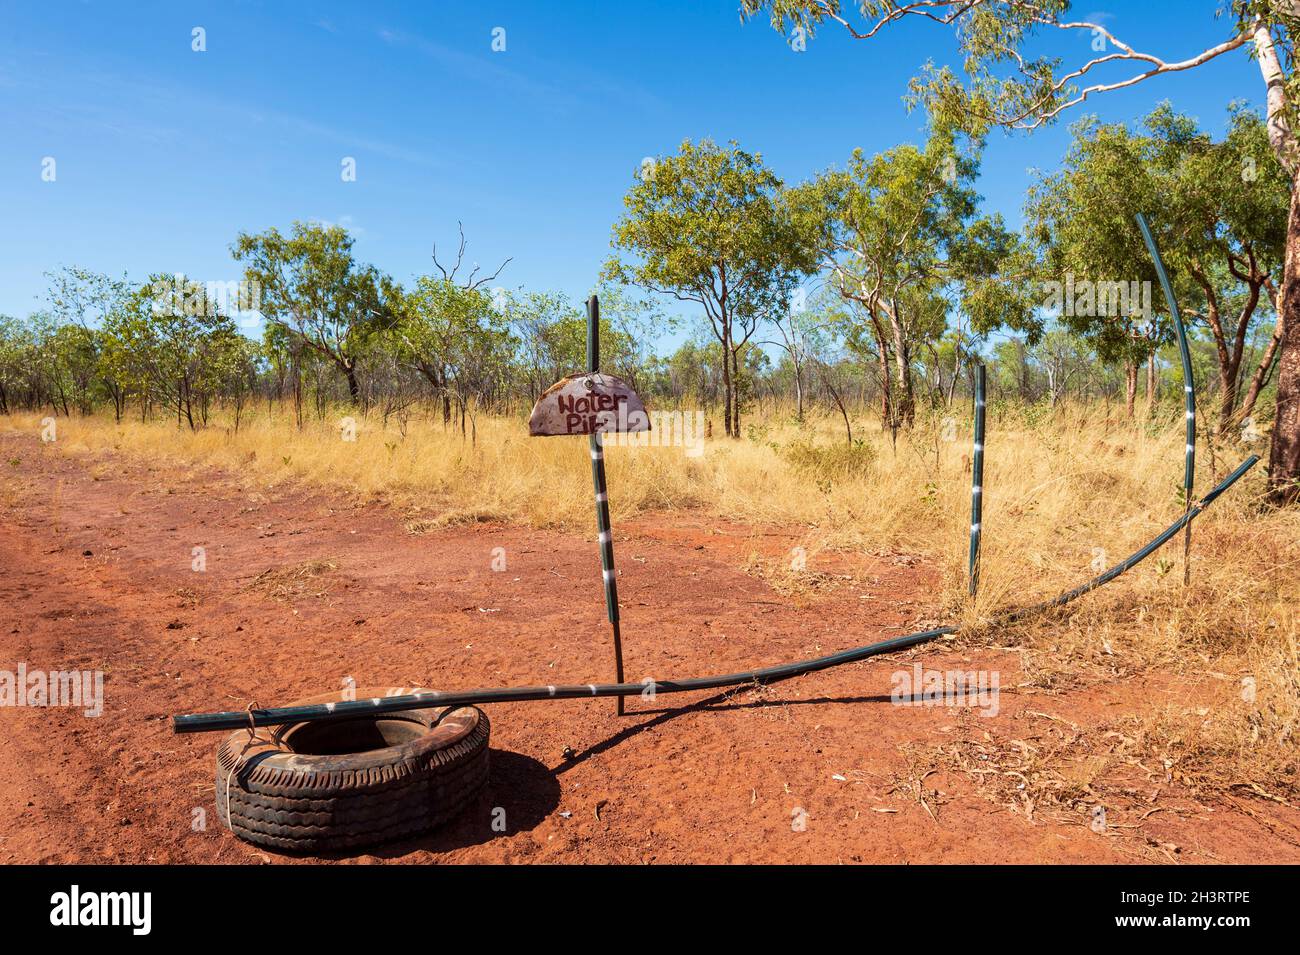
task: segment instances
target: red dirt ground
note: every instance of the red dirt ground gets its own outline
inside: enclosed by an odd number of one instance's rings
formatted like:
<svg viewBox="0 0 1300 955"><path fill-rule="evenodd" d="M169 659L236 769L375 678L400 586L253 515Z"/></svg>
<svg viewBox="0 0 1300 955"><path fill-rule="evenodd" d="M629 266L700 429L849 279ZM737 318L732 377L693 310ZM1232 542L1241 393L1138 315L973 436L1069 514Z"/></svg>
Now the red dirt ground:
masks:
<svg viewBox="0 0 1300 955"><path fill-rule="evenodd" d="M613 674L593 536L483 524L410 535L397 509L318 489L268 484L240 474L153 467L111 456L72 457L13 432L0 435L0 669L100 669L106 673L104 715L94 719L70 709L0 708L0 862L299 862L240 842L222 827L213 806L215 735L174 736L170 714L280 704L344 685L420 685L438 688L607 681ZM933 761L934 747L1037 739L1063 721L1083 728L1195 692L1159 675L1054 695L1016 690L1018 654L933 645L756 689L662 696L618 720L612 700L492 705L492 778L487 793L456 822L426 839L355 857L365 862L949 862L1300 861L1300 812L1259 799L1199 801L1163 778L1109 791L1106 832L1064 815L1014 809L979 791L973 777ZM833 572L853 578L820 595L789 600L743 569L751 555L785 556L801 539L799 530L757 529L672 513L615 526L628 677L661 679L729 671L828 653L915 629L934 619L935 571L906 555L838 555ZM918 661L932 669L999 670L1003 688L998 715L984 718L965 708L891 706L891 674ZM258 574L327 558L338 566L278 600L253 583ZM206 571L191 570L193 547L206 548ZM496 807L505 808L507 832L492 831ZM507 571L490 569L497 547L505 548Z"/></svg>

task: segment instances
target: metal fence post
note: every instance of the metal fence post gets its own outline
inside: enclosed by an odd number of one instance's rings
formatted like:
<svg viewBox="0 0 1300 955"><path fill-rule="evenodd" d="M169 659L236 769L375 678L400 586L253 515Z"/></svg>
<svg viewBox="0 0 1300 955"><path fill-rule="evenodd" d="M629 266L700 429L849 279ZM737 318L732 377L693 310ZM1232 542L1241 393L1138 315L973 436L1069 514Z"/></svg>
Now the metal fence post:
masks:
<svg viewBox="0 0 1300 955"><path fill-rule="evenodd" d="M980 549L982 529L982 517L986 399L986 366L981 363L975 367L974 424L972 463L972 490L969 559L969 594L973 598L977 595L980 567Z"/></svg>
<svg viewBox="0 0 1300 955"><path fill-rule="evenodd" d="M601 434L593 430L589 437L589 443L605 598L608 618L612 628L617 683L623 683L624 677L619 611L606 478ZM587 368L589 373L596 374L599 370L599 305L597 296L592 295L587 303ZM616 715L624 715L624 698L619 695L616 699Z"/></svg>

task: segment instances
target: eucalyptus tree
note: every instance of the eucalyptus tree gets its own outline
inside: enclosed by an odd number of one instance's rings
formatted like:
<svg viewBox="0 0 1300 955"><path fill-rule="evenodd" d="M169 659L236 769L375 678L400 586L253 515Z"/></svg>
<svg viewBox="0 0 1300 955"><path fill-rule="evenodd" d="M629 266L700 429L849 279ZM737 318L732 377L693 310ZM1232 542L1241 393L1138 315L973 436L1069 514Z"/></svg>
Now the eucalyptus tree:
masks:
<svg viewBox="0 0 1300 955"><path fill-rule="evenodd" d="M8 413L19 407L31 409L39 408L51 399L46 351L50 332L55 325L44 312L36 312L24 320L0 315L0 399Z"/></svg>
<svg viewBox="0 0 1300 955"><path fill-rule="evenodd" d="M85 416L93 411L94 397L94 386L100 366L98 341L95 330L60 321L51 312L44 315L47 323L43 330L42 353L50 380L57 394L64 414L69 414L70 404Z"/></svg>
<svg viewBox="0 0 1300 955"><path fill-rule="evenodd" d="M1239 406L1245 351L1259 317L1274 313L1270 291L1281 277L1288 192L1286 177L1269 158L1266 129L1259 117L1239 106L1230 110L1227 135L1216 142L1193 121L1163 103L1133 129L1123 124L1104 125L1089 117L1074 125L1072 142L1059 172L1040 177L1031 189L1026 209L1030 233L1044 250L1046 269L1063 292L1063 324L1093 341L1104 359L1121 358L1126 364L1130 409L1136 386L1136 363L1146 357L1149 363L1148 388L1154 386L1155 352L1169 339L1169 326L1155 320L1150 288L1155 276L1132 220L1138 211L1159 210L1153 223L1184 312L1192 325L1200 325L1213 343L1217 366L1220 429L1229 427L1238 416L1249 415L1272 368L1282 334L1277 329L1254 370L1244 403ZM1116 294L1134 308L1116 315Z"/></svg>
<svg viewBox="0 0 1300 955"><path fill-rule="evenodd" d="M1286 226L1290 185L1282 168L1270 160L1268 130L1258 115L1238 104L1230 109L1227 133L1219 142L1197 129L1194 119L1178 115L1165 105L1147 118L1156 146L1162 198L1159 219L1165 224L1176 272L1187 272L1194 287L1190 315L1203 321L1213 343L1217 363L1220 427L1224 429L1252 414L1262 388L1272 373L1283 335L1282 314L1276 309L1278 284L1282 278L1287 239ZM1260 318L1271 318L1272 333L1246 384L1245 349Z"/></svg>
<svg viewBox="0 0 1300 955"><path fill-rule="evenodd" d="M684 342L663 361L663 376L668 393L679 404L689 399L710 406L715 406L721 392L720 374L723 364L720 353L720 346L691 338Z"/></svg>
<svg viewBox="0 0 1300 955"><path fill-rule="evenodd" d="M585 366L574 346L567 345L564 339L572 339L574 335L559 333L558 328L576 329L584 320L582 310L564 294L550 291L518 291L505 292L503 308L517 343L515 362L517 373L523 380L523 389L529 401L534 401L556 380ZM602 315L602 332L606 323Z"/></svg>
<svg viewBox="0 0 1300 955"><path fill-rule="evenodd" d="M882 429L889 429L895 420L892 390L892 357L889 345L890 336L886 331L880 316L855 299L839 296L838 308L829 309L829 318L843 339L846 351L874 370L880 401L880 417Z"/></svg>
<svg viewBox="0 0 1300 955"><path fill-rule="evenodd" d="M66 335L60 340L59 334L60 324L48 311L40 310L29 315L27 322L30 345L28 353L30 379L33 384L33 390L42 404L47 401L54 413L68 415L71 411L69 394L76 388L73 382L76 376L68 367L68 359L75 356L69 347L71 343Z"/></svg>
<svg viewBox="0 0 1300 955"><path fill-rule="evenodd" d="M818 354L828 348L842 317L840 297L828 285L823 285L809 302L806 298L806 290L797 290L785 312L774 315L771 323L778 332L778 338L760 342L779 348L788 364L795 397L796 421L804 421L804 403L809 371L815 368Z"/></svg>
<svg viewBox="0 0 1300 955"><path fill-rule="evenodd" d="M633 288L609 282L601 282L593 290L599 299L601 326L601 366L624 379L639 391L643 384L643 377L655 362L655 347L660 337L678 329L682 323L679 317L664 311L654 297L633 294ZM579 364L585 362L585 317L578 335L569 337L571 353Z"/></svg>
<svg viewBox="0 0 1300 955"><path fill-rule="evenodd" d="M543 291L515 291L503 296L503 308L514 338L513 364L528 399L532 402L547 388L561 378L586 368L587 321L584 304L574 301L563 293ZM656 328L671 327L660 323L659 313L653 304L630 297L620 287L601 284L596 290L600 303L600 348L602 369L626 379L636 387L638 378L653 360L649 350L652 335Z"/></svg>
<svg viewBox="0 0 1300 955"><path fill-rule="evenodd" d="M1038 250L1044 303L1063 328L1085 339L1101 361L1124 367L1126 409L1130 417L1134 415L1140 365L1171 339L1171 326L1156 313L1150 291L1156 275L1133 219L1136 212L1152 208L1161 189L1150 152L1151 141L1134 134L1123 124L1104 126L1087 117L1075 125L1073 142L1059 172L1039 178L1030 188L1026 203L1026 231ZM1168 233L1161 225L1162 238Z"/></svg>
<svg viewBox="0 0 1300 955"><path fill-rule="evenodd" d="M28 343L27 331L24 323L8 315L0 314L0 414L9 414L15 409L22 380L22 371Z"/></svg>
<svg viewBox="0 0 1300 955"><path fill-rule="evenodd" d="M204 286L181 275L154 274L132 294L124 308L111 314L105 323L110 346L109 359L116 373L142 397L142 415L152 402L175 414L178 426L186 424L192 431L206 423L211 400L233 373L241 373L249 355L241 344L243 340L230 317L222 315Z"/></svg>
<svg viewBox="0 0 1300 955"><path fill-rule="evenodd" d="M444 423L450 421L452 400L459 412L463 432L467 414L472 415L471 401L480 401L507 364L514 345L503 314L495 307L491 297L476 287L467 287L444 275L426 275L418 278L413 289L404 295L397 322L393 325L393 333L398 343L398 354L426 379L442 403Z"/></svg>
<svg viewBox="0 0 1300 955"><path fill-rule="evenodd" d="M617 251L606 263L604 277L700 305L721 351L725 431L730 436L740 436L743 353L761 324L784 307L798 281L816 269L816 257L805 217L790 202L782 180L765 166L760 155L747 152L733 142L723 147L706 138L698 143L684 140L676 155L664 156L641 167L624 199L625 213L614 225L612 245Z"/></svg>
<svg viewBox="0 0 1300 955"><path fill-rule="evenodd" d="M353 254L354 239L341 226L295 221L288 236L273 228L259 234L240 233L231 249L234 259L245 263L245 281L258 290L259 310L268 323L279 325L298 345L315 353L333 365L346 378L350 401L359 403L361 392L356 365L368 337L392 326L396 319L401 293L394 281L373 267L358 263Z"/></svg>
<svg viewBox="0 0 1300 955"><path fill-rule="evenodd" d="M973 149L961 150L951 133L935 129L923 148L905 144L870 157L855 149L845 170L828 170L800 189L799 205L819 211L819 250L833 285L842 297L860 305L869 325L854 331L872 335L878 355L892 355L894 368L886 412L890 427L913 425L916 405L913 366L918 348L942 339L952 311L958 311L978 335L1008 326L1035 338L1042 330L1033 305L1029 253L999 218L979 214L979 198L972 186L979 165Z"/></svg>
<svg viewBox="0 0 1300 955"><path fill-rule="evenodd" d="M864 0L850 5L837 0L741 0L745 15L767 12L774 27L812 32L827 22L864 42L887 33L902 22L922 22L952 30L961 53L963 78L949 67L930 64L909 84L908 102L925 105L932 115L980 134L994 126L1010 130L1033 130L1050 123L1091 98L1157 78L1194 69L1239 50L1249 51L1259 70L1267 133L1272 154L1290 184L1283 276L1276 300L1281 323L1277 400L1268 474L1273 500L1280 503L1300 498L1300 138L1300 75L1296 74L1295 43L1300 34L1300 0L1204 0L1196 7L1206 19L1223 14L1221 40L1180 59L1166 59L1119 38L1097 17L1075 16L1070 0ZM1046 37L1057 37L1069 60L1056 56Z"/></svg>
<svg viewBox="0 0 1300 955"><path fill-rule="evenodd" d="M1053 408L1066 395L1072 382L1086 378L1091 355L1082 339L1062 327L1053 327L1046 332L1036 347L1031 350L1031 354L1046 376L1049 399Z"/></svg>
<svg viewBox="0 0 1300 955"><path fill-rule="evenodd" d="M100 383L113 402L116 419L120 420L124 409L126 396L122 383L111 375L111 368L100 360L105 345L103 327L105 320L124 305L132 290L126 278L118 279L77 266L67 266L45 274L50 283L46 295L49 315L59 327L56 342L65 355L65 362L70 374L76 402L83 414L89 414L92 409L96 382Z"/></svg>

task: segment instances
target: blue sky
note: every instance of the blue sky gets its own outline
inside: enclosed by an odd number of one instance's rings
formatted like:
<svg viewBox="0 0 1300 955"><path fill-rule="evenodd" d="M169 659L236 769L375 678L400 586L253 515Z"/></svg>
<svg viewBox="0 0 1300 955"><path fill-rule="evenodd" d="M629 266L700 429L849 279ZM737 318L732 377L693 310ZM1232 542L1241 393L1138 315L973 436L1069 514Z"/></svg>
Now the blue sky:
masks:
<svg viewBox="0 0 1300 955"><path fill-rule="evenodd" d="M464 220L470 259L490 268L513 256L499 283L586 295L609 251L609 233L632 175L643 158L674 150L683 138L737 139L791 182L846 159L855 146L873 152L919 138L922 117L906 112L901 95L926 58L956 63L950 34L926 23L907 24L872 41L855 41L828 27L798 54L763 21L740 22L737 0L543 3L11 2L0 9L0 311L21 316L40 306L45 271L68 263L142 280L150 271L181 272L205 282L240 278L227 249L237 233L312 218L344 224L357 236L356 254L405 281L432 268L430 251L454 252L457 220ZM1230 99L1263 103L1256 64L1239 51L1198 69L1095 99L1089 108L1108 120L1132 120L1165 98L1219 132ZM1135 0L1075 11L1100 17L1124 41L1173 61L1225 39L1229 25L1212 17L1218 0ZM987 206L1017 223L1030 168L1053 168L1064 151L1068 130L1062 125L1032 134L991 138L980 185ZM1086 34L1053 40L1069 61L1088 54ZM41 181L43 157L55 157L57 179ZM356 182L340 178L344 157L356 158ZM206 52L191 50L194 27L206 30ZM493 29L505 29L505 52L492 52Z"/></svg>

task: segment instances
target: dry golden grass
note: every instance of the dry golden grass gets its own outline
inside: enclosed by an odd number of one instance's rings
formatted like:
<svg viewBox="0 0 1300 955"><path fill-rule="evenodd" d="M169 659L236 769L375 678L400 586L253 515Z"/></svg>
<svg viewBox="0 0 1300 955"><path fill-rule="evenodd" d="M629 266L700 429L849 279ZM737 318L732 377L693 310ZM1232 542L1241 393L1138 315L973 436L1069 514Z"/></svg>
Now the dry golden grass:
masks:
<svg viewBox="0 0 1300 955"><path fill-rule="evenodd" d="M773 558L763 556L755 552L751 552L742 568L744 572L762 580L778 594L802 603L807 598L827 593L853 578L849 575L828 573L807 568L807 561L816 557L816 551L803 554L803 559L796 561L785 555Z"/></svg>
<svg viewBox="0 0 1300 955"><path fill-rule="evenodd" d="M317 580L339 568L336 559L312 559L288 568L269 568L261 572L246 586L246 590L258 592L272 599L284 601L305 597L325 597L329 589Z"/></svg>
<svg viewBox="0 0 1300 955"><path fill-rule="evenodd" d="M930 415L893 445L877 426L861 420L854 430L864 446L849 452L839 420L828 416L797 426L788 417L754 422L744 440L709 439L697 458L676 447L610 447L606 453L613 521L640 513L690 508L745 522L802 526L818 548L902 551L927 556L943 573L937 611L969 627L967 642L1017 643L1031 649L1026 664L1037 686L1061 689L1153 666L1191 678L1206 674L1236 691L1248 681L1253 698L1214 707L1208 715L1171 708L1126 729L1151 750L1161 748L1198 785L1254 785L1273 793L1297 791L1300 651L1300 511L1262 508L1263 468L1259 466L1195 522L1190 586L1183 587L1181 538L1126 575L1073 605L1070 612L992 632L979 626L997 610L1051 597L1127 556L1180 514L1183 436L1180 411L1126 421L1100 407L1063 406L1052 412L993 405L988 425L981 594L973 604L966 597L965 566L969 527L969 406ZM237 434L222 422L194 434L165 422L116 424L102 417L59 419L57 448L74 454L117 451L164 464L220 467L265 484L300 481L332 486L367 499L380 496L408 509L412 533L450 524L487 520L591 530L591 489L585 440L528 437L523 420L481 419L474 444L436 419L410 419L404 432L359 417L355 442L341 439L342 410L299 431L288 416L263 410L246 419ZM1262 443L1227 443L1198 457L1197 494L1203 493L1249 453L1266 451ZM0 427L38 435L40 415L0 417ZM795 577L773 583L791 591L817 591L819 583ZM777 571L757 564L749 570L771 578Z"/></svg>

